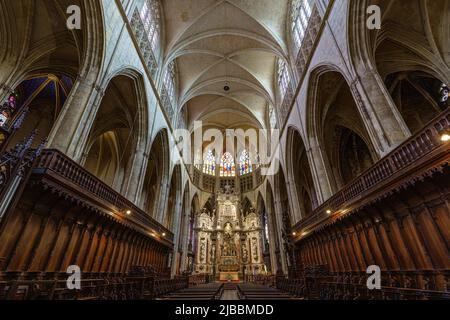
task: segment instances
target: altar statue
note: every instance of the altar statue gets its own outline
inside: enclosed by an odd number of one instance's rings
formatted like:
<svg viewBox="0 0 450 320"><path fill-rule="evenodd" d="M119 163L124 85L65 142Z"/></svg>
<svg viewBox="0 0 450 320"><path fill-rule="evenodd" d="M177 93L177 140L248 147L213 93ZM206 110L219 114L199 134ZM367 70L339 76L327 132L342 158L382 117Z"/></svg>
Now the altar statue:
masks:
<svg viewBox="0 0 450 320"><path fill-rule="evenodd" d="M229 235L230 237L232 234L232 228L231 223L227 222L229 223L226 223L224 230L225 234Z"/></svg>
<svg viewBox="0 0 450 320"><path fill-rule="evenodd" d="M236 248L234 242L233 232L231 223L227 222L224 228L223 249L223 256L236 256Z"/></svg>

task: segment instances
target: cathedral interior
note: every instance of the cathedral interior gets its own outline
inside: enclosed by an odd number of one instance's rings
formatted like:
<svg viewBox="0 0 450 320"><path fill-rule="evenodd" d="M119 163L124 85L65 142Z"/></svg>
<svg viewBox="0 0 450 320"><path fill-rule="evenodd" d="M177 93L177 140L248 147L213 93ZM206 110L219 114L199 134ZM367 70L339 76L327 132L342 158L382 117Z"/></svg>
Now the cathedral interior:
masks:
<svg viewBox="0 0 450 320"><path fill-rule="evenodd" d="M272 300L450 300L450 2L449 0L0 0L0 300ZM67 278L78 275L73 288Z"/></svg>

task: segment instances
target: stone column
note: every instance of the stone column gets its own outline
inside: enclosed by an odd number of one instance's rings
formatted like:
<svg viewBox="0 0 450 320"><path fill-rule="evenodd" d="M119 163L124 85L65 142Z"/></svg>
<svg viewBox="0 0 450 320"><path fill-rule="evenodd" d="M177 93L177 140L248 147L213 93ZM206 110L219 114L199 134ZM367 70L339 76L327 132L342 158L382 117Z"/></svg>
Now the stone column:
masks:
<svg viewBox="0 0 450 320"><path fill-rule="evenodd" d="M411 133L391 97L378 73L372 70L364 70L352 83L350 87L361 116L377 154L381 157L388 153L411 135Z"/></svg>
<svg viewBox="0 0 450 320"><path fill-rule="evenodd" d="M96 79L89 75L84 78L81 74L75 83L69 96L48 138L48 147L57 149L64 153L75 161L80 162L85 146L99 107L105 92L99 87L94 84Z"/></svg>
<svg viewBox="0 0 450 320"><path fill-rule="evenodd" d="M144 151L143 147L138 147L136 151L134 156L130 174L126 181L126 185L122 191L126 196L129 200L139 206L139 198L140 198L146 172L148 158Z"/></svg>
<svg viewBox="0 0 450 320"><path fill-rule="evenodd" d="M268 204L266 209L267 211L267 217L268 221L267 221L269 228L269 255L271 267L271 272L276 275L277 269L277 260L276 258L278 249L277 246L278 239L277 238L276 239L278 230L275 230L276 223L275 218L275 212L271 212L273 207Z"/></svg>
<svg viewBox="0 0 450 320"><path fill-rule="evenodd" d="M15 84L18 83L23 76L19 70L20 62L16 59L8 59L10 60L3 61L0 65L0 103L2 103L13 91Z"/></svg>
<svg viewBox="0 0 450 320"><path fill-rule="evenodd" d="M159 197L155 200L158 201L155 218L159 223L163 224L167 209L169 191L170 185L170 181L169 183L168 179L163 177L163 181L161 183L161 188L159 192Z"/></svg>
<svg viewBox="0 0 450 320"><path fill-rule="evenodd" d="M186 263L188 255L189 247L189 240L190 234L189 236L190 215L190 208L189 201L185 201L184 216L184 225L180 227L182 227L184 231L183 234L184 236L182 240L182 251L180 267L180 271L182 272L186 270Z"/></svg>
<svg viewBox="0 0 450 320"><path fill-rule="evenodd" d="M174 227L173 231L174 235L174 246L172 263L171 268L171 276L175 276L176 272L176 268L178 261L179 258L178 251L180 243L180 233L182 229L183 226L180 226L181 222L182 208L182 199L179 198L181 197L177 197L175 208L174 219Z"/></svg>
<svg viewBox="0 0 450 320"><path fill-rule="evenodd" d="M278 236L278 241L280 245L280 249L282 254L281 255L280 253L282 270L284 274L287 274L288 270L288 269L285 252L284 251L284 241L282 235L283 224L282 217L282 209L281 204L279 200L279 196L278 192L275 192L274 196L276 200L274 200L274 207L275 209L274 216L277 222L276 225L278 226L278 230L275 230L276 236Z"/></svg>
<svg viewBox="0 0 450 320"><path fill-rule="evenodd" d="M0 83L0 104L2 104L9 96L13 91L13 90L11 87L4 83Z"/></svg>
<svg viewBox="0 0 450 320"><path fill-rule="evenodd" d="M308 159L310 166L312 176L317 196L317 200L319 205L323 203L331 197L335 188L335 182L326 162L326 157L324 157L324 152L320 146L316 138L310 138L310 146L307 152Z"/></svg>
<svg viewBox="0 0 450 320"><path fill-rule="evenodd" d="M301 213L301 209L299 205L299 199L298 199L295 181L293 175L288 174L286 178L287 188L288 197L290 206L291 217L290 217L293 224L294 224L302 219L302 214L306 214L302 212Z"/></svg>

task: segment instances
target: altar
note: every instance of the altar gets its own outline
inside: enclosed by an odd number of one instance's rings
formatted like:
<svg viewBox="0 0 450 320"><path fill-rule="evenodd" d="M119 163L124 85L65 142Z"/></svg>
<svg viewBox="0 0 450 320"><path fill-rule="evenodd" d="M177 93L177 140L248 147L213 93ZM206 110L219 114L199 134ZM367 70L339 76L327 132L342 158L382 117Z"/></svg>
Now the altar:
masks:
<svg viewBox="0 0 450 320"><path fill-rule="evenodd" d="M215 207L209 210L203 208L201 214L196 218L195 229L197 242L196 251L196 262L194 268L194 272L198 274L207 274L215 276L215 279L224 282L239 282L247 274L261 274L264 270L262 242L262 235L263 229L261 225L261 217L257 215L254 209L250 208L244 213L241 208L241 200L238 194L234 193L229 187L216 195Z"/></svg>
<svg viewBox="0 0 450 320"><path fill-rule="evenodd" d="M224 282L238 282L240 281L239 274L238 272L220 272L220 274L219 281Z"/></svg>

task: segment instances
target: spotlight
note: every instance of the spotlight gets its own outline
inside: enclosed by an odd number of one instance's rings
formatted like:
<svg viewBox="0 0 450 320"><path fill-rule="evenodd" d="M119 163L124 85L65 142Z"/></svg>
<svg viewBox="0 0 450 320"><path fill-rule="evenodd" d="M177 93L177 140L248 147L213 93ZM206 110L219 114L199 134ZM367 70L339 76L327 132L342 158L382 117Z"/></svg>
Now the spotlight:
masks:
<svg viewBox="0 0 450 320"><path fill-rule="evenodd" d="M132 211L131 213L131 210L127 210L126 213L127 215L131 215Z"/></svg>
<svg viewBox="0 0 450 320"><path fill-rule="evenodd" d="M450 130L446 130L440 133L440 139L442 142L446 142L450 141Z"/></svg>
<svg viewBox="0 0 450 320"><path fill-rule="evenodd" d="M326 212L327 214L331 214L332 212L329 208Z"/></svg>
<svg viewBox="0 0 450 320"><path fill-rule="evenodd" d="M162 236L165 237L166 235L165 231L164 233L163 231Z"/></svg>
<svg viewBox="0 0 450 320"><path fill-rule="evenodd" d="M291 234L295 237L297 234L298 233L294 232Z"/></svg>

